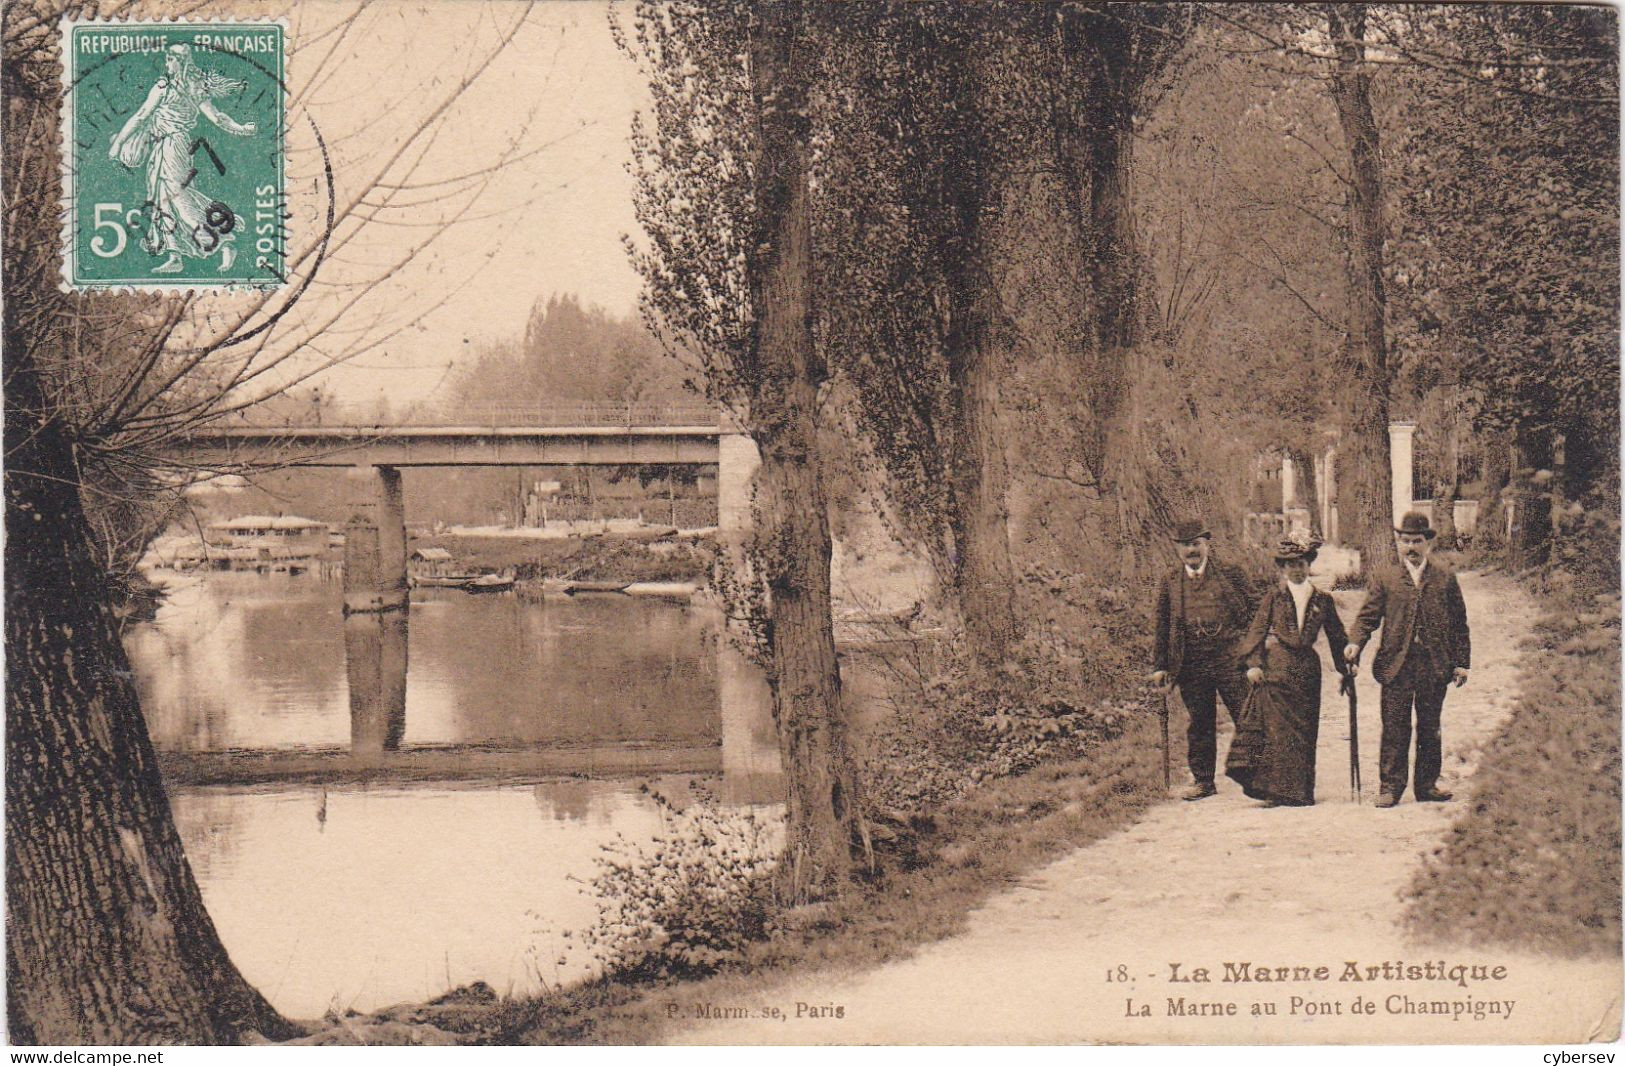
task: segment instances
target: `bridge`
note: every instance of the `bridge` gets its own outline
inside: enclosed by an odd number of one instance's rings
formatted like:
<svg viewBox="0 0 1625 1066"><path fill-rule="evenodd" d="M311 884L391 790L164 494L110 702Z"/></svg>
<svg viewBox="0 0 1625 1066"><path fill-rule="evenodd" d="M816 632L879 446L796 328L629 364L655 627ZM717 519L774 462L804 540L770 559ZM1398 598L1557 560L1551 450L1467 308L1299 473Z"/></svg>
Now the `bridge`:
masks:
<svg viewBox="0 0 1625 1066"><path fill-rule="evenodd" d="M369 421L352 410L330 408L285 416L279 421L263 410L239 419L212 421L167 445L173 460L200 471L224 473L293 467L339 468L351 472L355 513L346 526L344 601L346 612L374 612L404 608L409 602L405 517L400 471L404 467L601 465L718 465L718 519L725 536L742 533L750 521L750 482L758 461L754 443L714 408L695 404L560 404L433 409L418 407L385 422Z"/></svg>
<svg viewBox="0 0 1625 1066"><path fill-rule="evenodd" d="M444 409L416 408L385 423L369 422L352 410L325 410L321 421L253 419L211 422L178 441L170 450L173 457L210 471L283 466L355 468L359 466L385 467L698 464L717 463L719 438L728 432L717 410L702 405L581 403Z"/></svg>

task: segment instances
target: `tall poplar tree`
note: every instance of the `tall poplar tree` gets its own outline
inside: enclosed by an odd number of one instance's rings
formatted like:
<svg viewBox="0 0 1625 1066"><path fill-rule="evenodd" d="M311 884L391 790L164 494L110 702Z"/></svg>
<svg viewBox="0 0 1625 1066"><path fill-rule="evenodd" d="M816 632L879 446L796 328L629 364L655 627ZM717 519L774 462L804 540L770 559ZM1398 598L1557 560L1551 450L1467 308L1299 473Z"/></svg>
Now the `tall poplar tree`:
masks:
<svg viewBox="0 0 1625 1066"><path fill-rule="evenodd" d="M829 372L815 341L811 88L819 72L824 42L813 29L824 8L802 3L639 3L622 45L638 59L650 81L652 113L633 130L638 180L636 210L649 242L634 258L646 281L645 306L657 330L699 357L709 394L732 410L757 445L762 463L755 482L754 532L745 564L763 594L758 609L786 787L786 847L780 870L782 895L793 903L838 893L853 869L855 852L869 857L856 769L850 755L831 614L831 536L818 433L821 389Z"/></svg>

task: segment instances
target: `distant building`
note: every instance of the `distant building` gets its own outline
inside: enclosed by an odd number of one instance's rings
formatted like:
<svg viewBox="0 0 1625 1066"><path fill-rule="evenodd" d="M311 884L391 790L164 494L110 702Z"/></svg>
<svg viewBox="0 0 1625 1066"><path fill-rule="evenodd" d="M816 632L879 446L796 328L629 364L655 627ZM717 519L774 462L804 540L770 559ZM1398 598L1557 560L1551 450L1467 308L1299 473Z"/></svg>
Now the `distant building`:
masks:
<svg viewBox="0 0 1625 1066"><path fill-rule="evenodd" d="M218 569L278 569L297 570L324 556L328 550L330 528L328 524L297 516L273 516L251 515L211 524L206 529L205 538L208 560Z"/></svg>
<svg viewBox="0 0 1625 1066"><path fill-rule="evenodd" d="M412 577L435 576L444 576L453 561L453 555L445 548L431 546L413 549L409 557L409 570Z"/></svg>
<svg viewBox="0 0 1625 1066"><path fill-rule="evenodd" d="M1334 544L1338 527L1335 498L1335 463L1337 435L1334 431L1324 434L1321 453L1310 455L1308 464L1297 460L1286 448L1276 447L1260 452L1253 460L1249 485L1248 510L1244 518L1244 536L1252 544L1271 547L1283 536L1316 534Z"/></svg>

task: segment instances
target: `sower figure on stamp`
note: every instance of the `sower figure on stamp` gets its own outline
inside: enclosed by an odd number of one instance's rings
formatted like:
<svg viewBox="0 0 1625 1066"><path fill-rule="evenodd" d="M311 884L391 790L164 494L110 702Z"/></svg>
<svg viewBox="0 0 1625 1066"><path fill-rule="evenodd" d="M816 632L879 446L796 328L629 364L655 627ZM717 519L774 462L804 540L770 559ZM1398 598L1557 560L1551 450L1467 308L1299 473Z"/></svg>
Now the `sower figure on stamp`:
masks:
<svg viewBox="0 0 1625 1066"><path fill-rule="evenodd" d="M255 122L238 123L218 109L213 99L240 91L245 83L197 68L190 45L176 43L165 51L165 74L155 83L147 98L113 138L108 155L129 168L147 167L146 194L151 213L143 247L151 254L165 253L166 258L152 273L176 273L182 270L182 256L207 259L219 251L221 272L229 270L235 259L234 244L240 221L230 207L212 199L197 187L198 170L191 158L199 145L191 139L200 114L231 135L245 138L258 132Z"/></svg>
<svg viewBox="0 0 1625 1066"><path fill-rule="evenodd" d="M1443 802L1453 797L1436 786L1442 763L1441 714L1449 684L1465 685L1470 665L1470 636L1463 597L1455 573L1430 558L1435 534L1426 515L1410 511L1395 530L1400 564L1372 568L1365 602L1359 612L1344 658L1356 670L1364 645L1380 625L1383 634L1371 671L1382 686L1380 768L1381 794L1374 806L1390 809L1398 803L1406 784L1414 704L1416 741L1414 777L1415 798L1421 802Z"/></svg>
<svg viewBox="0 0 1625 1066"><path fill-rule="evenodd" d="M1183 798L1196 801L1215 794L1217 697L1222 698L1233 721L1239 715L1248 691L1234 647L1252 620L1254 605L1249 581L1240 569L1214 558L1210 550L1211 534L1200 521L1189 520L1178 523L1172 536L1180 562L1160 579L1156 594L1155 667L1150 680L1161 686L1177 685L1188 712L1188 764L1194 782Z"/></svg>

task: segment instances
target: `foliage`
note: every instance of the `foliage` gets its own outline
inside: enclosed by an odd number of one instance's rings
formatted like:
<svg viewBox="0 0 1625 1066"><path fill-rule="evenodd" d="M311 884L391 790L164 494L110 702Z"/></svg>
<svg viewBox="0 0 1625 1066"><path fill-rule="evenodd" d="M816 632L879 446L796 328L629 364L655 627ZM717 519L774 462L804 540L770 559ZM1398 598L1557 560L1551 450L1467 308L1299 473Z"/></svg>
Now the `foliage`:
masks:
<svg viewBox="0 0 1625 1066"><path fill-rule="evenodd" d="M817 231L824 291L835 293L820 335L832 367L851 384L853 422L874 448L876 484L892 498L908 539L925 548L955 587L969 622L1004 598L1026 561L991 558L986 575L973 574L987 542L997 548L1022 518L1026 497L1055 491L1040 479L1056 470L1099 489L1080 516L1113 533L1105 552L1079 552L1089 567L1110 571L1133 546L1147 506L1152 512L1161 468L1116 426L1131 426L1124 399L1136 382L1125 355L1141 319L1141 267L1128 217L1131 132L1146 112L1190 28L1189 12L1073 3L1023 7L877 6L841 28L841 49L829 66ZM1035 419L1058 430L1047 440L1021 439L1016 428ZM1031 462L1037 449L1061 453Z"/></svg>
<svg viewBox="0 0 1625 1066"><path fill-rule="evenodd" d="M951 632L939 639L940 658L896 671L892 680L894 712L874 737L869 773L876 800L881 807L906 814L926 813L988 780L1022 774L1040 763L1080 755L1123 730L1129 716L1144 712L1146 704L1120 694L1142 670L1144 632L1138 617L1121 590L1099 590L1084 598L1068 589L1075 575L1056 574L1030 580L1051 582L1051 594L1079 600L1073 620L1088 618L1093 622L1077 626L1034 625L1009 662L992 675L979 668Z"/></svg>
<svg viewBox="0 0 1625 1066"><path fill-rule="evenodd" d="M1621 552L1620 498L1616 473L1612 479L1604 478L1581 498L1558 502L1546 579L1552 590L1561 594L1595 595L1618 589Z"/></svg>
<svg viewBox="0 0 1625 1066"><path fill-rule="evenodd" d="M737 958L745 946L771 934L777 904L771 877L778 861L778 831L754 810L728 811L704 796L682 809L645 786L640 790L654 802L664 824L647 846L633 845L620 838L597 861L600 871L589 883L602 908L597 922L581 936L584 947L607 974L626 983L702 976Z"/></svg>
<svg viewBox="0 0 1625 1066"><path fill-rule="evenodd" d="M651 336L641 321L615 316L596 306L584 307L574 294L555 294L534 304L522 340L488 345L456 383L457 403L474 408L519 402L594 401L627 402L682 401L695 386L688 378L692 370Z"/></svg>
<svg viewBox="0 0 1625 1066"><path fill-rule="evenodd" d="M1110 557L1088 565L1111 569L1142 543L1141 530L1167 524L1163 466L1139 441L1121 400L1135 380L1121 366L1139 316L1139 265L1126 220L1130 137L1190 29L1189 12L1072 3L1041 6L860 5L832 19L813 13L819 45L804 55L813 235L818 361L833 377L820 399L841 398L837 421L862 433L868 448L864 483L890 497L901 535L930 554L974 619L1009 597L1015 573L995 556L1006 539L1003 493L1048 490L1020 461L1008 470L1010 427L1027 418L1036 402L1011 380L1021 364L1046 364L1071 402L1054 441L1069 454L1039 466L1087 465L1110 500L1091 504ZM748 293L757 131L749 120L744 55L753 24L747 10L734 5L639 5L620 38L652 82L652 122L639 121L633 140L639 216L649 237L633 256L647 283L645 310L670 345L698 353L711 394L740 410L756 379ZM985 553L992 561L981 585L963 583Z"/></svg>
<svg viewBox="0 0 1625 1066"><path fill-rule="evenodd" d="M648 243L627 239L628 251L646 286L640 302L647 325L673 352L692 353L703 375L699 383L711 399L742 412L753 355L745 241L755 225L753 107L746 55L750 12L744 4L681 1L635 4L629 27L613 14L610 25L618 46L636 61L649 85L652 111L633 116L631 138L634 205Z"/></svg>
<svg viewBox="0 0 1625 1066"><path fill-rule="evenodd" d="M1139 159L1137 213L1151 272L1153 355L1162 366L1155 378L1142 372L1143 408L1151 411L1193 494L1206 490L1210 498L1179 500L1221 524L1252 509L1249 496L1256 455L1281 447L1305 458L1322 452L1342 421L1337 378L1344 332L1339 309L1346 289L1341 183L1326 161L1338 150L1331 105L1301 59L1257 54L1246 35L1222 21L1210 20L1199 28L1179 71L1178 89L1147 118Z"/></svg>
<svg viewBox="0 0 1625 1066"><path fill-rule="evenodd" d="M1471 385L1478 425L1492 429L1555 430L1590 438L1597 453L1612 452L1618 424L1618 14L1598 7L1494 7L1408 10L1396 33L1412 62L1401 82L1403 114L1392 117L1401 135L1388 165L1395 171L1399 239L1390 271L1400 356L1421 381ZM1454 57L1466 57L1475 69L1468 76Z"/></svg>
<svg viewBox="0 0 1625 1066"><path fill-rule="evenodd" d="M811 3L670 5L643 0L633 8L630 38L614 23L621 44L650 79L653 125L633 127L634 207L649 243L632 254L645 283L645 307L652 329L695 353L709 397L732 410L759 450L751 535L731 574L746 594L729 596L734 606L750 613L768 652L768 676L786 776L785 856L779 874L787 897L801 903L843 891L855 856L873 863L861 789L850 758L831 616L831 537L818 425L829 371L814 339L818 312L810 201L816 182L810 100L823 47L814 27L829 8Z"/></svg>

